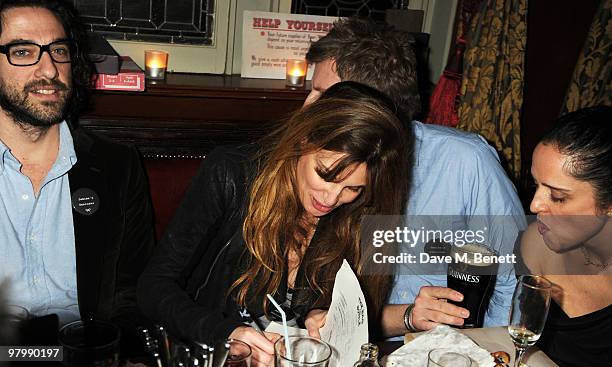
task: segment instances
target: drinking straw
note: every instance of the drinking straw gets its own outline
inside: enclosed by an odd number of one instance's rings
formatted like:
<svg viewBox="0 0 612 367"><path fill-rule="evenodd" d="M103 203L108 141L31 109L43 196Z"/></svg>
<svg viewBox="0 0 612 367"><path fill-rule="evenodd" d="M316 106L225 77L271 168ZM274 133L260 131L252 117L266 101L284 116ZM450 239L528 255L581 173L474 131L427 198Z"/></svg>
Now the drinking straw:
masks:
<svg viewBox="0 0 612 367"><path fill-rule="evenodd" d="M284 331L284 336L286 349L287 357L289 360L293 360L288 336L288 328L287 324L286 315L284 311L280 306L274 299L270 294L267 294L267 298L271 301L274 306L278 311L281 314Z"/></svg>

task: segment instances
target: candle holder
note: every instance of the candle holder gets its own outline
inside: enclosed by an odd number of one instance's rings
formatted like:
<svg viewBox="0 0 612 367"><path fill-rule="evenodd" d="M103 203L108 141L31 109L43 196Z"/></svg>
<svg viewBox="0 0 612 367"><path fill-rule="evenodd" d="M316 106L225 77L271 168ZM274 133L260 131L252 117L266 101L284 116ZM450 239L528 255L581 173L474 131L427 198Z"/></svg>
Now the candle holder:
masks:
<svg viewBox="0 0 612 367"><path fill-rule="evenodd" d="M165 77L168 59L168 53L163 51L151 50L145 50L145 76L147 79L160 80L165 79Z"/></svg>
<svg viewBox="0 0 612 367"><path fill-rule="evenodd" d="M308 64L305 59L287 59L286 66L286 85L290 87L304 87L306 77Z"/></svg>

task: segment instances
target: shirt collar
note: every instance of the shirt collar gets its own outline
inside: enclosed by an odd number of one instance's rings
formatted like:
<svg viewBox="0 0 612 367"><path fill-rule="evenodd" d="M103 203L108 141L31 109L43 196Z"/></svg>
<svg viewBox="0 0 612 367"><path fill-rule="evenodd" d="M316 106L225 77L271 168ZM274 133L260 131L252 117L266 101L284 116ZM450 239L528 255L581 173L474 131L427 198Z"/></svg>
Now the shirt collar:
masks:
<svg viewBox="0 0 612 367"><path fill-rule="evenodd" d="M74 144L71 132L66 121L60 122L60 135L59 133L60 140L58 154L56 160L48 176L58 176L64 174L71 169L76 162L77 158L74 147Z"/></svg>
<svg viewBox="0 0 612 367"><path fill-rule="evenodd" d="M62 121L60 124L60 141L57 159L52 170L56 167L65 173L67 171L77 162L77 157L75 152L73 139L70 130L66 121ZM9 148L0 140L0 175L4 172L6 162L11 156Z"/></svg>
<svg viewBox="0 0 612 367"><path fill-rule="evenodd" d="M415 166L420 166L420 158L421 154L420 153L423 141L423 125L420 121L413 120L411 124L413 129L414 139L414 162Z"/></svg>
<svg viewBox="0 0 612 367"><path fill-rule="evenodd" d="M4 172L5 166L5 160L8 159L9 154L9 150L7 146L0 140L0 175Z"/></svg>
<svg viewBox="0 0 612 367"><path fill-rule="evenodd" d="M77 158L76 153L74 147L74 143L71 131L66 121L63 121L60 126L60 148L58 156L65 156L70 163L70 167L77 163Z"/></svg>

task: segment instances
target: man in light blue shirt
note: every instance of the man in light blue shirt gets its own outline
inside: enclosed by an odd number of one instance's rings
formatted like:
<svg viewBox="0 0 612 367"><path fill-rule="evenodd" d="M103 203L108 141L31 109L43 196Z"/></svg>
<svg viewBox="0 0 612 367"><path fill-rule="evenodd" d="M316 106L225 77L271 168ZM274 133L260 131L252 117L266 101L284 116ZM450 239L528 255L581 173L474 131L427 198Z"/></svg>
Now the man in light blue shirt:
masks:
<svg viewBox="0 0 612 367"><path fill-rule="evenodd" d="M501 167L496 152L478 135L440 126L423 124L414 120L413 129L415 136L415 153L412 185L406 212L411 216L421 216L416 219L432 216L450 216L463 219L465 228L488 228L487 244L501 254L510 254L518 232L527 227L521 206L513 186ZM495 291L492 296L484 320L484 326L497 326L507 324L511 297L516 281L512 267L500 266ZM446 286L446 275L426 274L411 274L407 271L398 272L389 300L390 304L406 304L415 300L423 287L438 286ZM406 266L402 270L410 270Z"/></svg>
<svg viewBox="0 0 612 367"><path fill-rule="evenodd" d="M136 328L143 320L136 303L136 283L153 249L152 213L144 173L136 150L91 133L75 125L78 110L91 79L91 68L86 55L86 35L70 2L57 0L0 1L0 281L6 278L10 287L8 303L27 309L32 317L57 315L61 324L78 319L98 319L115 323L122 328L122 353L128 354L137 347ZM52 336L55 330L37 330Z"/></svg>
<svg viewBox="0 0 612 367"><path fill-rule="evenodd" d="M514 244L517 233L526 226L524 214L514 187L503 171L496 153L480 136L442 127L426 125L413 120L412 124L415 140L413 180L406 209L408 216L440 216L445 215L460 216L468 228L475 226L487 227L487 221L498 222L492 216L500 216L503 226L493 225L488 230L487 245L503 253ZM399 115L406 121L411 121L420 108L416 71L416 61L409 36L365 20L348 18L337 22L327 35L311 45L307 58L315 67L312 83L312 90L305 103L313 102L328 88L339 81L352 80L374 87L385 93L396 103ZM468 311L447 301L461 301L463 294L446 287L446 275L426 272L410 273L410 267L399 267L388 303L383 311L382 332L387 336L402 335L408 330L428 330L439 324L463 325ZM506 325L512 292L516 281L511 266L499 274L485 319L485 326Z"/></svg>
<svg viewBox="0 0 612 367"><path fill-rule="evenodd" d="M11 290L11 303L24 307L33 315L59 314L61 324L80 319L77 299L76 284L76 257L74 245L66 247L66 244L74 244L74 236L70 188L67 173L77 161L72 138L66 122L62 122L59 131L59 149L56 160L36 193L29 178L21 172L22 165L0 139L0 219L0 258L5 259L0 270L0 275L10 280Z"/></svg>

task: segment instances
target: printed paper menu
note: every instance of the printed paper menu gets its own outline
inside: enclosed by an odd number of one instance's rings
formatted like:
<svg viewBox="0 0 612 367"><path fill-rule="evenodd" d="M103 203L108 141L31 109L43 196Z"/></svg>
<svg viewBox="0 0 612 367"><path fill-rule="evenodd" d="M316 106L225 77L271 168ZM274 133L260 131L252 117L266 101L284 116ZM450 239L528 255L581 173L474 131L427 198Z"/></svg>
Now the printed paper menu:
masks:
<svg viewBox="0 0 612 367"><path fill-rule="evenodd" d="M320 329L321 339L331 345L333 349L332 359L330 366L351 367L359 359L361 345L368 342L368 316L365 298L357 278L347 261L343 259L343 263L336 275L330 307L327 314L324 327ZM283 326L273 321L265 330L283 335ZM289 334L307 336L308 332L304 329L290 328Z"/></svg>
<svg viewBox="0 0 612 367"><path fill-rule="evenodd" d="M352 366L359 358L361 345L368 342L368 313L364 295L355 274L345 259L336 276L332 295L332 299L324 326L320 331L322 339L334 347L334 356L338 363L329 365Z"/></svg>

